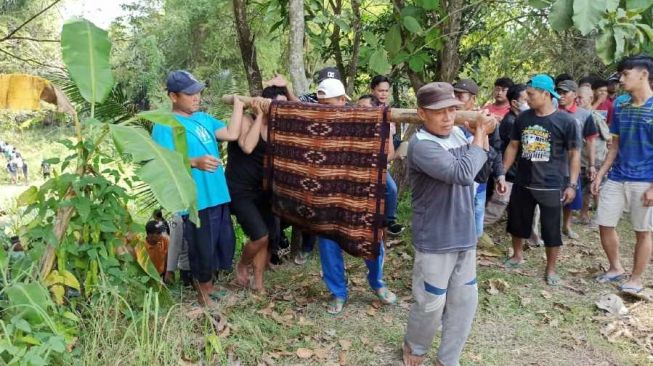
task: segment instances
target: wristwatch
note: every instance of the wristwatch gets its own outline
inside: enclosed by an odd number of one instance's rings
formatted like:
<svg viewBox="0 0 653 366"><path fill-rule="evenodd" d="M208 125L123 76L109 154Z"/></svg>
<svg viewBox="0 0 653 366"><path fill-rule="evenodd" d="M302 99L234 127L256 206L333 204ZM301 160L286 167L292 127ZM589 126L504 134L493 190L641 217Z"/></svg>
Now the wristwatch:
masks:
<svg viewBox="0 0 653 366"><path fill-rule="evenodd" d="M570 188L575 189L573 190L577 189L578 185L577 183L571 183L571 182L567 184L567 187Z"/></svg>

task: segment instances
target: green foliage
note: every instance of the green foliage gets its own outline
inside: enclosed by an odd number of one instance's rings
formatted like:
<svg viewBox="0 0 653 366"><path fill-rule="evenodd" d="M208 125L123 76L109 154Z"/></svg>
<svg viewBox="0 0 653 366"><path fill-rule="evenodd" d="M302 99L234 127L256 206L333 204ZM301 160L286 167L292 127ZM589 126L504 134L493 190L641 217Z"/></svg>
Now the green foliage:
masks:
<svg viewBox="0 0 653 366"><path fill-rule="evenodd" d="M66 21L61 36L62 55L71 77L75 82L81 94L91 105L102 102L110 92L113 85L113 77L109 60L111 45L107 32L86 21L79 19Z"/></svg>
<svg viewBox="0 0 653 366"><path fill-rule="evenodd" d="M611 64L626 56L636 54L653 48L653 29L651 25L653 18L653 2L648 1L612 0L558 0L553 4L549 18L554 29L561 31L574 27L583 35L588 35L596 32L595 44L596 52L605 65ZM573 8L573 14L568 10Z"/></svg>

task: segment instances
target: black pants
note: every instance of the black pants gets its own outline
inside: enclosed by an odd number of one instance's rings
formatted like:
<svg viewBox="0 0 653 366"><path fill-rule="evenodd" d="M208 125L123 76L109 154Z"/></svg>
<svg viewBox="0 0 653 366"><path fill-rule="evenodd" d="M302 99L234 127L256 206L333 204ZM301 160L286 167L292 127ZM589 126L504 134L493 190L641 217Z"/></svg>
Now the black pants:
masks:
<svg viewBox="0 0 653 366"><path fill-rule="evenodd" d="M521 238L529 238L532 233L532 228L535 206L539 204L540 210L540 218L542 238L546 247L556 247L562 245L561 226L562 195L560 190L535 190L514 184L512 190L508 207L508 216L507 231L514 236Z"/></svg>

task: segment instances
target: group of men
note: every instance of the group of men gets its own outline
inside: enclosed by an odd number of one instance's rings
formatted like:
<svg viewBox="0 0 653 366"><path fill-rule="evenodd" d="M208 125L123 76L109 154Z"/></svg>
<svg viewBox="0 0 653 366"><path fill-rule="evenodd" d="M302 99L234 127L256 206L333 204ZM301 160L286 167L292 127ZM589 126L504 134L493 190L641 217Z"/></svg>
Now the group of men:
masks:
<svg viewBox="0 0 653 366"><path fill-rule="evenodd" d="M653 57L635 56L620 61L617 71L622 94L617 96L606 93L610 82L594 78L582 78L578 83L565 74L555 80L546 74L535 75L523 85L504 77L495 81L493 102L480 109L478 120L462 122L456 117L459 110L475 110L479 87L469 78L453 84L435 82L424 85L416 93L418 117L424 122L408 143L407 157L412 205L412 240L415 250L412 285L414 299L403 344L403 358L405 365L421 365L440 325L443 331L437 357L437 365L457 365L472 324L478 300L476 277L476 245L483 232L483 222L492 223L507 209L507 230L512 236L513 253L504 263L508 268L522 265L524 239L545 246L547 260L543 278L552 287L561 281L555 270L564 235L573 239L578 237L572 229L572 211L580 209L579 223L597 223L603 248L610 264L608 271L595 278L600 282L621 282L620 290L635 293L643 290L642 275L651 257L651 236L653 221ZM233 232L229 208L231 198L218 148L219 141L235 141L245 155L250 155L265 142L266 119L261 100L253 102L254 115L247 117L243 103L236 99L230 124L225 124L198 110L203 85L183 70L169 74L167 88L177 120L186 128L189 156L198 196L200 228L183 218L191 272L202 303L211 303L213 274L219 269L231 269L233 257ZM245 202L240 191L238 201L250 208L235 215L252 241L246 245L236 271L239 285L248 285L250 271L254 271L254 289L263 290L262 277L256 274L272 233L267 221L267 204L257 194ZM348 298L342 251L330 238L318 238L324 282L333 296L327 311L340 314ZM281 88L279 94L270 94L271 99L279 98L343 106L350 100L335 69L321 71L316 94L295 97L280 76L272 80L269 87ZM615 229L623 211L629 212L637 240L632 271L628 278L619 257L619 240ZM383 250L376 260L367 260L369 286L384 304L393 304L397 298L383 283ZM371 94L360 97L359 105L387 105L391 81L380 75L372 79ZM156 124L152 137L167 148L175 149L169 128ZM590 219L589 208L593 196L598 196L596 220ZM396 225L393 212L386 212L388 225ZM535 235L534 222L541 223L541 234ZM392 209L393 193L386 196ZM263 167L257 162L251 161L251 168ZM394 154L394 146L388 150L390 159Z"/></svg>
<svg viewBox="0 0 653 366"><path fill-rule="evenodd" d="M6 165L6 169L9 175L11 184L18 184L19 174L23 173L25 185L28 183L28 169L27 164L24 160L20 152L12 145L0 139L0 152L5 158L7 162Z"/></svg>

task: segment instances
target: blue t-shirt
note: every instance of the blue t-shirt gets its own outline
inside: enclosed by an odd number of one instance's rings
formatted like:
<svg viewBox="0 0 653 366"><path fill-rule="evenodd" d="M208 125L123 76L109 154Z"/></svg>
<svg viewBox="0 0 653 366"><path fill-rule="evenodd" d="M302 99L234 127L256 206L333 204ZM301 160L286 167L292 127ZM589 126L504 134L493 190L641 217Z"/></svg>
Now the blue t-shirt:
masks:
<svg viewBox="0 0 653 366"><path fill-rule="evenodd" d="M615 103L612 123L609 128L611 133L619 137L618 153L608 177L612 180L620 182L628 181L641 182L653 182L653 96L641 106L633 106L631 98Z"/></svg>
<svg viewBox="0 0 653 366"><path fill-rule="evenodd" d="M197 112L188 117L176 115L177 120L186 128L186 137L188 148L188 157L191 159L205 155L211 155L219 159L220 157L215 132L227 126L224 123L203 112ZM194 168L190 169L196 186L198 210L231 202L223 167L219 166L214 172L210 172ZM174 141L171 127L155 123L152 133L152 138L163 147L174 151Z"/></svg>

